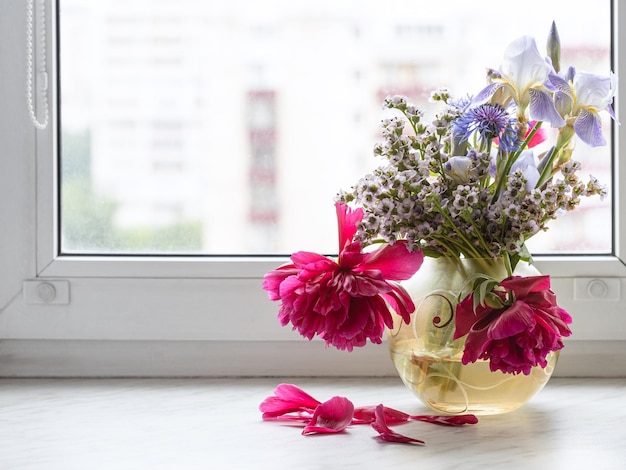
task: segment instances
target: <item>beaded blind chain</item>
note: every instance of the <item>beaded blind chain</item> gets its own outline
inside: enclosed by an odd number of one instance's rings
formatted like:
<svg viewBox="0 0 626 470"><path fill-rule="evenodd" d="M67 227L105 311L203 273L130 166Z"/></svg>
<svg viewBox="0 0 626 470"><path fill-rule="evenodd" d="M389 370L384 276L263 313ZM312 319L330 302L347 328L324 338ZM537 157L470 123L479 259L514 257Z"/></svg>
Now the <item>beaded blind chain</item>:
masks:
<svg viewBox="0 0 626 470"><path fill-rule="evenodd" d="M46 11L45 0L39 0L39 21L35 21L34 6L34 0L27 0L26 24L27 60L27 104L31 120L34 126L39 129L44 129L47 127L49 118L49 106L47 94L48 85L46 64L47 66L46 33ZM39 77L41 83L43 114L43 121L38 119L35 109L34 86L34 72L35 52L34 53L35 29L38 26L37 34L39 41L38 49L41 57L38 69Z"/></svg>

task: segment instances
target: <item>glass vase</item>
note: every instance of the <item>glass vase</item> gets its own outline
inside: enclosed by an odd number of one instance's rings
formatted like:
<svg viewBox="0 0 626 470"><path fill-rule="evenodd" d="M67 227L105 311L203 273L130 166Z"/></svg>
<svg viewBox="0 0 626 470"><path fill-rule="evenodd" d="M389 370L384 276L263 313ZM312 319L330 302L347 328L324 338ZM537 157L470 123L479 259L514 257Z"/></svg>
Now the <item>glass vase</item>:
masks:
<svg viewBox="0 0 626 470"><path fill-rule="evenodd" d="M492 372L487 361L480 360L463 366L461 360L466 338L453 340L454 327L454 313L459 294L469 290L468 280L473 274L480 273L487 274L499 281L507 276L504 260L437 258L426 258L420 270L409 280L403 283L417 307L409 325L405 324L398 315L394 315L394 328L388 331L388 343L393 363L405 385L425 404L437 411L449 414L471 413L481 415L505 413L517 409L531 399L548 381L552 374L558 358L558 352L549 354L547 367L535 366L529 375ZM514 275L530 276L539 275L537 269L527 263L519 262Z"/></svg>

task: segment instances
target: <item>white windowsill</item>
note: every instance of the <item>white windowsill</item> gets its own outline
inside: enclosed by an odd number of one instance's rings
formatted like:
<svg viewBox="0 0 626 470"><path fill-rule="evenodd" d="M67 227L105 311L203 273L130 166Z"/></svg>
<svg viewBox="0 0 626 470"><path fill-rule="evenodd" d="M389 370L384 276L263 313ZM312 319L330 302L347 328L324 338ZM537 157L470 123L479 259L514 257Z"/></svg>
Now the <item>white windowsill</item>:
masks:
<svg viewBox="0 0 626 470"><path fill-rule="evenodd" d="M353 426L340 435L303 437L298 427L285 423L262 421L258 405L281 382L292 382L322 401L336 395L346 396L357 406L383 404L413 414L433 414L407 391L398 379L300 379L267 378L263 379L118 379L94 380L12 379L0 381L0 399L3 425L0 429L0 467L38 469L101 469L140 468L163 469L225 469L412 468L562 468L600 468L608 470L622 468L626 447L625 411L621 400L626 392L626 379L554 379L526 406L510 414L479 418L478 424L461 428L451 428L422 423L410 423L395 427L398 432L427 441L425 446L382 443L373 438L377 434L368 426Z"/></svg>

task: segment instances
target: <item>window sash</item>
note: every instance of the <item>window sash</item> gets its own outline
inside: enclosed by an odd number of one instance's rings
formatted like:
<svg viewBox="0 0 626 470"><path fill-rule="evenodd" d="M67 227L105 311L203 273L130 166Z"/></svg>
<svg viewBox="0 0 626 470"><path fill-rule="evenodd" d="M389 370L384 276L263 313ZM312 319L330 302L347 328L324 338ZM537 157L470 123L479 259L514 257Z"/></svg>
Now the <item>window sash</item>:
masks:
<svg viewBox="0 0 626 470"><path fill-rule="evenodd" d="M3 344L0 351L14 356L0 367L0 372L16 370L25 359L38 357L35 349L45 343L61 362L69 357L68 367L77 373L87 369L89 362L80 358L87 350L93 365L117 357L111 348L120 342L133 344L125 358L137 365L133 370L136 374L172 374L177 370L186 373L221 374L227 369L235 373L304 373L311 374L364 373L355 363L360 357L385 356L385 351L364 352L340 357L319 345L308 343L287 328L281 328L276 319L277 305L269 300L261 288L262 274L287 260L283 258L80 256L60 255L58 243L58 169L56 165L57 131L56 60L49 62L51 121L46 130L37 130L31 125L23 98L25 61L23 51L11 45L22 44L24 11L19 1L5 8L0 23L3 70L7 63L11 70L0 93L6 112L0 114L0 146L5 150L0 182L7 192L0 202L0 211L4 222L0 253L4 266L0 278L0 329ZM568 342L577 362L584 356L588 364L581 374L602 373L588 356L620 353L626 357L626 313L620 298L626 290L626 216L626 192L620 186L626 179L626 166L619 163L621 143L626 141L626 126L615 126L614 142L616 159L614 163L613 190L615 218L615 252L613 256L542 256L535 259L539 271L551 275L560 302L574 317L574 336ZM219 354L219 345L227 343L233 352L239 343L247 353L258 346L263 350L263 360L276 360L279 368L253 368L245 354L234 354L218 364L194 367L184 363L204 350L208 354ZM25 281L40 283L67 282L70 287L67 302L45 304L28 297ZM617 25L626 23L626 8L620 10L615 0L615 70L618 76L626 77L626 60L618 61L618 51L626 51L626 32L620 33ZM158 346L167 343L169 348L183 341L187 350L197 343L206 345L187 353L182 352L171 361L160 369L153 356L146 356L146 350L159 351ZM585 299L590 280L604 280L617 289L618 300ZM56 25L52 21L48 26L50 51L56 50ZM388 372L390 360L366 369L375 375ZM616 113L626 104L626 94L617 94ZM21 369L25 375L41 369L41 364ZM92 369L103 374L116 373L103 366ZM289 365L289 352L295 352L298 363ZM50 0L47 11L54 11L55 0ZM141 367L148 363L154 364L149 370Z"/></svg>
<svg viewBox="0 0 626 470"><path fill-rule="evenodd" d="M50 124L46 130L37 133L37 184L40 189L37 194L37 273L42 276L103 276L108 277L133 276L148 276L181 278L197 276L215 278L260 277L278 264L288 261L286 257L276 256L212 256L208 255L190 256L167 255L161 256L105 255L62 255L59 239L60 232L59 197L61 180L58 167L59 103L57 78L58 52L49 65L50 97L52 116ZM535 262L538 268L555 276L584 272L597 276L623 276L626 257L619 248L626 246L626 217L620 217L620 206L624 208L624 191L620 191L621 176L626 170L619 165L620 137L626 142L623 126L613 126L614 168L611 195L613 199L614 255L535 256ZM619 34L619 18L626 15L623 8L621 14L617 1L613 1L615 41L612 60L618 77L626 65L619 62L618 52L622 43L622 50L626 50L626 33ZM57 25L48 16L51 46L50 51L57 51ZM622 99L618 92L615 105L616 112L620 110ZM51 0L50 8L55 12L57 0Z"/></svg>

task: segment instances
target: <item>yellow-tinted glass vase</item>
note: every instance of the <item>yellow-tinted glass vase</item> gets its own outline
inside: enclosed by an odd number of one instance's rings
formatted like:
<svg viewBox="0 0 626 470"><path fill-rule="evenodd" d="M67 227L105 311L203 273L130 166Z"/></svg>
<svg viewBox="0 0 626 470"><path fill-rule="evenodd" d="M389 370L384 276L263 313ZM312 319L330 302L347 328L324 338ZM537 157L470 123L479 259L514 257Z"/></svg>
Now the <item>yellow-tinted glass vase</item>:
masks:
<svg viewBox="0 0 626 470"><path fill-rule="evenodd" d="M492 372L487 361L480 360L464 366L461 362L465 341L465 337L453 341L454 325L454 310L458 301L459 293L468 289L468 278L477 273L487 274L498 280L508 277L503 260L435 258L427 258L419 271L409 280L403 283L417 307L410 324L404 324L399 316L394 315L394 328L388 331L388 344L393 362L403 382L422 402L439 412L454 414L470 413L482 415L504 413L517 409L531 399L550 379L558 358L558 353L549 353L547 367L535 366L529 375ZM514 275L532 276L540 273L532 266L520 261Z"/></svg>

